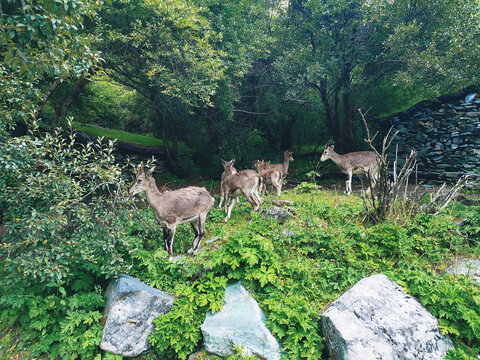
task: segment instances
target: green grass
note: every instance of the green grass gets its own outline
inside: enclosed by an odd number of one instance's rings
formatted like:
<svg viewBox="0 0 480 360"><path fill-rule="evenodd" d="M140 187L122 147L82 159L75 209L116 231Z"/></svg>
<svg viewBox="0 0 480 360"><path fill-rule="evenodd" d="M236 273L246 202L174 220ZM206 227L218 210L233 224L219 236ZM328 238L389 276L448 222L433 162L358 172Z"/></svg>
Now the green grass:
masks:
<svg viewBox="0 0 480 360"><path fill-rule="evenodd" d="M134 134L123 131L113 129L101 128L92 125L86 124L82 124L77 122L73 122L73 128L76 130L80 130L86 133L87 135L95 137L100 137L102 136L108 139L116 139L120 141L143 146L155 147L159 147L163 146L163 141L159 139L149 136Z"/></svg>

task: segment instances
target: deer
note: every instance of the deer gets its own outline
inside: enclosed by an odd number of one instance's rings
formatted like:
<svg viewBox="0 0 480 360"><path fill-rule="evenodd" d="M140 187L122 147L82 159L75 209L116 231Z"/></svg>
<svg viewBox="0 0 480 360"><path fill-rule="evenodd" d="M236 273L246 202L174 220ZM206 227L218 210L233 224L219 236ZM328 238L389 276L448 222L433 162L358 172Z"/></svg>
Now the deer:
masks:
<svg viewBox="0 0 480 360"><path fill-rule="evenodd" d="M346 194L351 196L352 190L351 186L353 174L365 175L370 179L371 185L372 191L379 177L379 167L377 157L374 151L363 151L353 152L342 155L339 154L334 151L334 145L326 144L320 160L323 162L330 159L337 164L342 172L348 175L348 178L346 182Z"/></svg>
<svg viewBox="0 0 480 360"><path fill-rule="evenodd" d="M230 160L232 161L227 162L222 159L222 165L225 167L226 162L230 168L232 173L233 174L237 173L237 170L233 166L235 159ZM224 200L224 193L223 188L220 188L221 192L219 206L218 204L217 209L221 209L222 204ZM224 170L221 176L221 181L222 183L225 178L226 174ZM236 200L237 204L241 204L240 203L239 197L236 197Z"/></svg>
<svg viewBox="0 0 480 360"><path fill-rule="evenodd" d="M163 236L166 250L169 256L169 260L173 260L173 243L176 231L177 225L184 223L190 223L194 231L195 235L192 247L188 252L195 253L199 251L201 242L205 235L205 225L207 216L214 203L214 199L204 187L198 187L192 186L176 190L161 192L157 188L153 173L155 166L145 172L142 165L134 183L129 190L129 195L132 196L144 192L146 193L147 201L153 210L157 221L163 229Z"/></svg>
<svg viewBox="0 0 480 360"><path fill-rule="evenodd" d="M272 168L268 169L269 162L262 161L258 159L255 163L255 169L262 179L262 183L261 188L262 196L265 196L266 190L267 185L273 185L277 192L277 196L281 196L282 180L282 174L280 170L276 168Z"/></svg>
<svg viewBox="0 0 480 360"><path fill-rule="evenodd" d="M258 194L258 190L262 183L261 178L254 170L243 170L236 173L233 173L232 169L233 161L223 162L225 173L225 177L222 181L221 184L226 215L225 224L230 219L232 210L235 204L234 196L245 195L248 201L252 206L254 211L258 210L262 202L260 197Z"/></svg>
<svg viewBox="0 0 480 360"><path fill-rule="evenodd" d="M289 162L294 160L292 154L293 156L293 153L287 150L284 153L284 158L283 163L269 164L267 165L266 169L276 168L277 169L281 172L282 176L282 181L287 176L289 167Z"/></svg>

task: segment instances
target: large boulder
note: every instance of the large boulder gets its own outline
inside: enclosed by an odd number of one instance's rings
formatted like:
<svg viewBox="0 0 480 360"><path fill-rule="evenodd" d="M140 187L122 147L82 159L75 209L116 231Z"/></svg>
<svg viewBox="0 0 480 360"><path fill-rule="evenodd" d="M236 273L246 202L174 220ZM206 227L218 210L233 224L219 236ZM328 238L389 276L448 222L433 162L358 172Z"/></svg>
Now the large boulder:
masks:
<svg viewBox="0 0 480 360"><path fill-rule="evenodd" d="M255 300L251 297L246 289L239 282L226 286L223 309L215 314L207 313L205 321L201 326L201 330L204 338L204 347L206 351L221 356L229 356L234 354L233 348L234 346L242 349L242 354L250 356L255 355L262 359L273 360L280 359L281 355L280 345L265 326L266 320L265 316Z"/></svg>
<svg viewBox="0 0 480 360"><path fill-rule="evenodd" d="M451 265L446 271L456 275L461 274L465 275L470 276L478 282L480 282L480 261L475 259L465 258L460 258Z"/></svg>
<svg viewBox="0 0 480 360"><path fill-rule="evenodd" d="M326 340L326 344L332 359L365 360L375 359L390 360L398 359L407 360L436 360L443 359L449 349L453 347L451 341L440 333L437 320L414 298L406 294L400 286L390 280L384 275L379 274L364 278L339 298L320 314L322 330Z"/></svg>
<svg viewBox="0 0 480 360"><path fill-rule="evenodd" d="M153 319L170 311L173 305L173 298L161 291L145 284L138 280L127 275L120 275L118 279L114 280L108 287L106 293L107 300L104 315L105 326L104 326L100 348L105 351L128 357L134 357L148 350L150 346L147 340L149 334L154 330Z"/></svg>

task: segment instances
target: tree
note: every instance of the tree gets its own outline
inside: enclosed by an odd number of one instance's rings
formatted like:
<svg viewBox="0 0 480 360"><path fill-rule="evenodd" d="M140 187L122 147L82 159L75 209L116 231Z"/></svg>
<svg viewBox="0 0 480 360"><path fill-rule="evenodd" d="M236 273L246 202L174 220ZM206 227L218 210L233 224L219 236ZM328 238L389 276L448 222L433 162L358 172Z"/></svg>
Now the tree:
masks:
<svg viewBox="0 0 480 360"><path fill-rule="evenodd" d="M103 40L100 44L105 61L105 71L116 81L137 91L149 100L156 115L164 145L170 166L173 166L174 158L167 144L167 129L169 122L175 115L173 111L177 102L193 107L203 105L209 105L217 87L217 81L223 77L223 54L212 46L212 42L217 41L219 36L211 27L209 20L204 16L205 8L178 0L144 0L122 1L118 0L113 2L101 12L98 32Z"/></svg>
<svg viewBox="0 0 480 360"><path fill-rule="evenodd" d="M81 78L85 76L98 61L99 53L91 49L92 36L82 32L84 20L92 17L104 1L72 0L67 2L22 0L11 0L0 5L1 20L0 25L0 90L0 124L2 129L11 129L20 123L30 123L35 120L40 109L62 81L71 77Z"/></svg>
<svg viewBox="0 0 480 360"><path fill-rule="evenodd" d="M286 98L302 102L321 101L326 125L330 133L345 152L355 149L355 110L372 102L370 98L372 87L395 75L397 82L410 83L429 88L425 96L431 95L441 89L464 86L474 77L478 77L478 59L473 56L472 47L478 50L479 18L479 6L477 1L455 2L434 1L430 2L419 2L411 0L395 1L380 0L370 1L351 1L341 0L327 2L295 0L290 2L288 8L279 19L278 31L283 52L276 62L279 77L287 90ZM464 15L471 21L465 21ZM456 54L463 55L459 59Z"/></svg>

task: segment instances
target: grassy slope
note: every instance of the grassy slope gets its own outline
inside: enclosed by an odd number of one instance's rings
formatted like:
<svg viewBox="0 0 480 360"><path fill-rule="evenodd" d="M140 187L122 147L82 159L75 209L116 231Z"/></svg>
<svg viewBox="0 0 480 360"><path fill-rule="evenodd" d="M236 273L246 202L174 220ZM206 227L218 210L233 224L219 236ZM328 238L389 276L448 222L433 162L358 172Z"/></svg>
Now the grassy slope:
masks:
<svg viewBox="0 0 480 360"><path fill-rule="evenodd" d="M101 128L91 125L74 122L72 127L76 130L80 130L86 133L87 135L95 137L100 137L102 136L109 139L117 139L124 142L135 144L143 146L155 147L159 147L163 146L163 141L159 139L149 136L134 134L118 130L112 129Z"/></svg>
<svg viewBox="0 0 480 360"><path fill-rule="evenodd" d="M204 250L197 257L181 260L195 267L208 265L220 276L225 276L230 280L239 279L252 292L269 319L268 326L292 359L299 358L307 353L316 352L311 358L320 358L322 347L320 338L310 334L317 333L318 311L324 308L363 277L382 272L404 286L413 295L419 298L429 311L439 318L442 330L451 334L456 344L465 343L465 323L450 320L462 316L461 305L457 310L455 302L463 303L480 294L479 286L469 279L455 279L444 271L457 253L480 256L480 247L471 245L460 233L449 214L442 216L420 216L395 223L391 222L375 225L363 224L363 207L359 196L347 197L338 193L305 189L308 193L297 190L283 192L282 199L295 201L296 217L282 225L251 212L251 208L244 199L240 207L236 206L229 222L225 224L223 210L212 209L207 222L207 239L217 239L214 243L204 245ZM173 252L178 255L186 252L191 245L193 235L190 226L179 226ZM465 291L463 299L458 293L451 298L447 297L453 289ZM172 288L166 290L174 293L175 279L166 283ZM146 280L156 281L148 274L137 274ZM288 318L288 326L282 321Z"/></svg>

